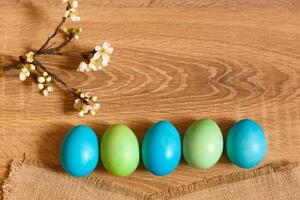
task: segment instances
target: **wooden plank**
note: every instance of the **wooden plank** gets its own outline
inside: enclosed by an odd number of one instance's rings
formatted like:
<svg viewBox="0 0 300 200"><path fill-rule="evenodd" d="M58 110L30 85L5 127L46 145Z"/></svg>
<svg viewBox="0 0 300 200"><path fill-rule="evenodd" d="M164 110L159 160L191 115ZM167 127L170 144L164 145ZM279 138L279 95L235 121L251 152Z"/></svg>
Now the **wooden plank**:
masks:
<svg viewBox="0 0 300 200"><path fill-rule="evenodd" d="M193 8L210 9L221 8L229 10L236 10L253 8L280 9L286 10L287 9L291 10L292 9L298 8L300 4L298 0L288 0L284 1L274 0L246 0L242 1L228 0L217 0L219 1L211 0L103 0L99 1L89 0L80 1L80 5L84 6L112 8ZM27 6L31 7L60 6L59 1L52 1L22 0L10 0L2 3L1 7L7 6L10 7L20 7Z"/></svg>
<svg viewBox="0 0 300 200"><path fill-rule="evenodd" d="M243 118L251 118L262 124L268 139L268 153L262 165L275 161L286 159L292 161L299 160L300 146L300 76L300 24L299 3L295 1L280 2L270 1L270 7L252 3L260 2L267 6L267 1L243 2L236 10L229 6L235 1L220 1L202 9L198 7L182 9L180 5L169 9L163 9L173 1L154 1L151 9L145 8L144 1L113 1L104 8L106 0L99 4L91 1L84 1L79 9L82 20L79 24L83 29L81 39L70 46L70 49L89 50L106 39L112 43L115 49L110 66L103 71L90 74L82 74L76 71L79 60L75 58L62 58L44 57L43 62L70 84L90 91L101 98L103 109L94 117L78 118L72 107L73 97L56 87L53 96L43 98L38 92L36 85L30 82L23 83L18 80L18 71L12 71L0 79L0 176L2 181L7 175L7 168L11 159L23 159L24 153L32 158L42 160L48 165L59 165L58 158L59 145L64 135L73 125L84 124L92 126L100 136L109 125L118 122L128 124L138 136L140 140L149 126L156 121L166 119L174 122L182 134L192 121L205 117L213 118L219 123L225 135L229 127L236 121ZM63 12L63 6L52 1L0 1L0 57L1 63L8 63L19 55L39 47L59 21L59 17ZM208 171L194 170L183 162L175 173L167 177L154 177L141 166L133 175L127 178L114 177L105 172L102 165L95 172L112 180L132 186L141 191L151 192L170 187L191 183L204 177L214 176L241 170L229 163L225 155L220 162ZM174 1L184 4L210 1ZM127 6L132 8L113 8Z"/></svg>

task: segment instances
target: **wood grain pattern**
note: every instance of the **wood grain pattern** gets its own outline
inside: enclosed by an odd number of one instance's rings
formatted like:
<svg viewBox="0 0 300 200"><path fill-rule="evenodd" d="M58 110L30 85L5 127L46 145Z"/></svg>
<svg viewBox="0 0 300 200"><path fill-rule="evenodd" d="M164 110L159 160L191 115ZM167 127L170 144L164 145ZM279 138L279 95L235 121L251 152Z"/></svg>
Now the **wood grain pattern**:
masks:
<svg viewBox="0 0 300 200"><path fill-rule="evenodd" d="M174 122L182 134L192 121L205 117L213 118L219 123L225 135L229 127L236 121L243 118L251 118L260 122L266 133L268 141L268 153L262 165L275 161L286 159L292 161L300 160L300 6L299 1L258 1L208 1L155 0L107 1L88 1L81 2L79 11L82 18L80 25L83 29L82 38L71 45L70 49L88 50L107 38L115 48L110 67L98 73L86 74L79 73L75 70L79 62L78 58L43 57L43 62L53 71L57 73L72 85L86 89L101 97L103 107L96 117L78 118L72 107L73 98L57 88L52 96L45 98L39 94L36 85L30 82L23 83L18 80L17 71L11 71L4 77L0 77L0 179L7 177L8 165L11 159L22 159L25 154L34 159L40 159L48 165L59 165L58 158L59 145L64 135L74 124L89 124L101 135L111 123L124 123L129 125L138 136L140 140L149 126L156 121L166 119ZM55 1L0 1L0 58L2 64L11 62L19 55L40 46L59 21L59 17L63 12L63 6ZM175 172L167 177L154 177L141 166L132 176L125 178L110 176L100 165L95 173L122 184L130 185L137 190L145 192L156 192L169 187L192 183L202 178L235 172L241 170L229 163L225 155L219 163L207 172L193 169L183 162Z"/></svg>

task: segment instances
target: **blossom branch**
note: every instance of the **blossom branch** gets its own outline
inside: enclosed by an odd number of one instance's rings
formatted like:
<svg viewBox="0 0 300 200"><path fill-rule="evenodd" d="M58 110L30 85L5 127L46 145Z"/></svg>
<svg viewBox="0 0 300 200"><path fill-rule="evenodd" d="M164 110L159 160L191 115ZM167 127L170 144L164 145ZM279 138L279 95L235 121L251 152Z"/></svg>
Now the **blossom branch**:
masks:
<svg viewBox="0 0 300 200"><path fill-rule="evenodd" d="M74 108L79 111L79 116L83 116L86 114L90 114L95 115L97 110L101 107L97 97L87 92L83 92L80 88L74 88L68 85L65 81L49 70L46 67L41 61L37 60L38 57L44 55L71 56L69 55L80 56L82 60L78 67L77 71L84 72L97 71L108 65L113 49L109 43L105 42L100 46L96 46L93 50L84 52L70 51L60 51L74 39L79 39L79 33L82 31L81 28L62 28L69 17L73 21L79 21L80 19L77 12L78 0L63 0L64 3L67 3L65 14L60 22L56 27L53 33L47 39L43 45L35 52L29 52L19 57L19 61L13 64L8 65L2 68L2 71L6 71L15 68L20 69L19 78L21 81L25 81L30 76L37 81L38 85L37 85L43 95L46 96L53 92L52 80L56 81L63 85L74 97ZM55 47L56 42L49 43L57 36L60 31L65 35L65 40L60 44Z"/></svg>

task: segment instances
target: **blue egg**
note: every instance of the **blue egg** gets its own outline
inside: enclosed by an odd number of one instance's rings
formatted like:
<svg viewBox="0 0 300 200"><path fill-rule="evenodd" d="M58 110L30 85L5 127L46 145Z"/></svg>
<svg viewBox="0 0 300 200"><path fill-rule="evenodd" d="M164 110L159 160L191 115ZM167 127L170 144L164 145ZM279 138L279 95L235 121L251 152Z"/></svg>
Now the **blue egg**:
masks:
<svg viewBox="0 0 300 200"><path fill-rule="evenodd" d="M254 167L260 163L263 159L267 151L267 147L266 138L262 129L259 124L252 120L248 119L243 119L232 126L227 136L226 143L226 148L227 154L230 160L236 165L242 168L248 169Z"/></svg>
<svg viewBox="0 0 300 200"><path fill-rule="evenodd" d="M94 170L97 165L99 157L99 145L96 133L90 127L81 125L82 126L77 126L71 129L65 137L61 146L60 153L60 157L61 163L65 171L69 174L76 177L81 177L86 176Z"/></svg>
<svg viewBox="0 0 300 200"><path fill-rule="evenodd" d="M181 158L181 139L179 134L177 130L173 125L173 124L167 121L159 121L150 128L145 135L143 139L142 146L142 160L145 167L152 173L158 176L163 176L168 174L175 170L179 163Z"/></svg>

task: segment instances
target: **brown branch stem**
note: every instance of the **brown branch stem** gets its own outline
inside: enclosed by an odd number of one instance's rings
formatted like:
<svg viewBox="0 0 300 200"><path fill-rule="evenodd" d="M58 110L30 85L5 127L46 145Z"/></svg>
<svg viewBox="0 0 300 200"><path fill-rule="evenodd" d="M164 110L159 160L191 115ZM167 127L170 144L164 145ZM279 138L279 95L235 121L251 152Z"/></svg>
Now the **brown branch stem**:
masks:
<svg viewBox="0 0 300 200"><path fill-rule="evenodd" d="M48 38L46 41L41 47L35 54L38 55L45 49L47 48L47 46L51 40L52 39L56 36L60 29L63 25L65 22L67 18L66 17L62 17L62 20L56 28L53 34L49 37Z"/></svg>
<svg viewBox="0 0 300 200"><path fill-rule="evenodd" d="M3 67L4 72L5 71L8 71L12 69L17 68L20 64L22 62L19 61L13 64L10 64Z"/></svg>
<svg viewBox="0 0 300 200"><path fill-rule="evenodd" d="M51 55L66 56L71 56L75 55L80 56L85 55L91 53L92 53L92 51L86 52L77 52L75 51L71 52L73 51L66 52L68 51L64 52L54 51L49 51L51 52L45 51L47 52L43 52L43 55Z"/></svg>
<svg viewBox="0 0 300 200"><path fill-rule="evenodd" d="M50 52L51 54L51 52L55 52L59 51L69 43L72 39L73 38L68 37L64 42L56 47L52 48L47 48L41 51L40 54L46 54Z"/></svg>

